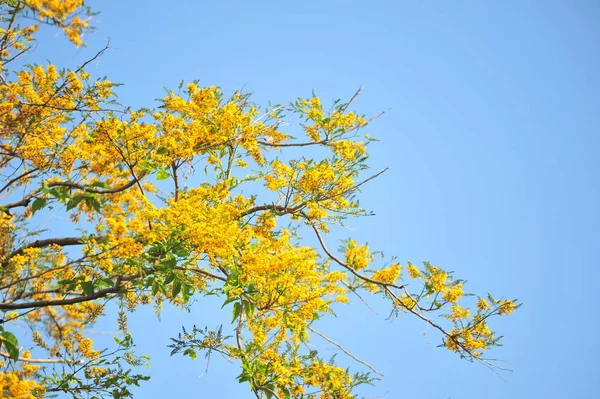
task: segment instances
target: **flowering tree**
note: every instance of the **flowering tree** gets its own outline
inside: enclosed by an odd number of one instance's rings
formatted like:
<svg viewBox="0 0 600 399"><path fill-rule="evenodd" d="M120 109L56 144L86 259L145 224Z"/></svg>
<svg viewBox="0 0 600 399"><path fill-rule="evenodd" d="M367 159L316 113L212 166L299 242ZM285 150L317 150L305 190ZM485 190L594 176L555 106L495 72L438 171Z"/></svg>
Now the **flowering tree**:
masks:
<svg viewBox="0 0 600 399"><path fill-rule="evenodd" d="M192 82L167 95L156 109L132 110L117 103L113 97L114 85L106 79L93 80L85 69L88 61L75 70L61 70L53 65L29 65L14 73L8 70L28 54L40 23L58 27L77 46L89 21L81 0L5 0L0 7L0 242L0 392L3 398L39 398L58 392L75 397L131 397L131 387L148 378L135 371L148 358L136 355L126 317L143 305L153 304L159 312L165 302L183 309L192 305L190 300L216 294L222 299L223 311L233 313L230 330L189 327L172 340L171 351L195 358L200 351L216 352L241 364L240 382L246 382L256 398L352 398L353 387L371 381L369 365L351 355L366 372L351 374L303 346L315 335L336 344L313 327L314 321L330 313L332 302L347 303L349 293L384 296L394 315L405 313L417 317L439 331L444 346L461 357L491 365L482 355L498 341L488 326L490 317L511 313L518 306L515 301L479 298L470 309L464 302L464 281L426 262L422 267L376 258L367 245L346 239L339 254L329 249L326 237L331 228L368 213L360 207L355 195L364 184L381 173L368 174L366 149L370 139L361 140L358 134L371 121L349 110L352 102L336 102L326 111L317 96L262 110L241 92L226 98L216 86L203 88ZM113 347L96 347L85 330L101 316L116 317L121 332ZM34 227L50 215L63 215L61 225L37 232ZM304 137L294 139L281 127L283 121L297 121ZM300 155L297 147L316 148L311 159ZM301 240L309 234L316 248Z"/></svg>

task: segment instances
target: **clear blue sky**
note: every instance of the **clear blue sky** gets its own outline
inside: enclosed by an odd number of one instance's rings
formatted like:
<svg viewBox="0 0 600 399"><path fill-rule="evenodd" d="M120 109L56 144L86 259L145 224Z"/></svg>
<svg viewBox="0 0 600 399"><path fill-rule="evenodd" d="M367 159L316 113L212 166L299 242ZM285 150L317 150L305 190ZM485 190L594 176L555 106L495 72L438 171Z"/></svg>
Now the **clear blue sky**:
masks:
<svg viewBox="0 0 600 399"><path fill-rule="evenodd" d="M163 87L175 88L181 80L199 79L202 85L218 85L229 91L245 86L259 103L283 103L316 91L324 100L350 96L360 85L366 88L355 108L370 115L392 108L367 131L383 141L371 147L373 167L391 169L365 189L362 204L378 215L352 223L354 237L404 261L428 260L468 279L471 291L517 297L525 304L514 316L497 319L492 327L505 334L504 345L490 355L507 361L514 372L502 374L503 379L482 366L465 362L437 346L440 337L407 316L387 322L385 312L374 315L358 302L338 310L339 317L322 325L322 329L387 375L376 387L360 391L365 397L408 398L593 398L600 394L598 335L600 312L596 302L600 269L599 203L600 141L600 2L594 1L274 1L88 1L89 6L102 13L95 18L96 32L87 37L88 48L76 50L53 34L41 43L34 57L71 67L91 56L110 38L113 49L92 65L91 72L127 84L119 90L121 101L138 106L154 106L153 99L163 96ZM214 356L205 375L206 362L168 357L168 337L176 334L182 324L217 325L216 304L207 301L188 314L165 312L159 323L149 310L131 321L141 352L152 355L152 380L139 390L138 398L188 397L251 398L248 389L234 382L239 370Z"/></svg>

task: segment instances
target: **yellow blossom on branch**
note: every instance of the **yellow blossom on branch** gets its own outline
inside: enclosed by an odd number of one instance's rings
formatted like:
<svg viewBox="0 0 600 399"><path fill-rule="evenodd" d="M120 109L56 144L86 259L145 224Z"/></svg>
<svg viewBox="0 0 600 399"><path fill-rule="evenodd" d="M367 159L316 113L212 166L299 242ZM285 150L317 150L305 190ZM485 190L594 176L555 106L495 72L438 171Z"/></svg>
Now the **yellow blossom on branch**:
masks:
<svg viewBox="0 0 600 399"><path fill-rule="evenodd" d="M0 397L39 399L58 393L82 397L131 397L129 388L149 379L136 371L149 360L137 354L127 317L148 305L157 313L187 309L192 324L170 342L171 353L196 359L201 352L208 358L215 353L240 366L238 381L247 384L256 397L351 399L354 387L374 382L368 372L354 373L323 358L314 341L324 340L376 375L380 372L313 327L343 304L375 295L383 299L377 303L391 311L391 316L410 315L433 327L446 348L466 359L484 361L484 353L499 341L490 327L494 316L512 314L520 305L514 300L480 299L472 305L465 281L456 279L452 273L425 262L421 269L407 262L405 280L400 264L352 238L343 241L337 254L328 247L339 228L350 227L352 219L372 214L359 205L359 192L385 171L369 172L367 146L372 139L358 140L356 130L366 128L370 121L349 109L351 102L334 101L330 108L316 96L264 109L243 92L228 93L215 86L201 87L197 81L184 83L147 108L133 109L116 102L117 85L107 78L93 79L86 67L104 53L105 48L76 68L26 62L40 23L55 26L79 47L92 22L82 0L27 0L4 3L0 45L0 171L6 178L0 189L0 347ZM195 305L208 295L216 298L232 324L212 328L195 326ZM90 325L113 317L118 334L109 344L88 333ZM22 57L21 69L8 74L9 62ZM299 130L303 138L292 137Z"/></svg>

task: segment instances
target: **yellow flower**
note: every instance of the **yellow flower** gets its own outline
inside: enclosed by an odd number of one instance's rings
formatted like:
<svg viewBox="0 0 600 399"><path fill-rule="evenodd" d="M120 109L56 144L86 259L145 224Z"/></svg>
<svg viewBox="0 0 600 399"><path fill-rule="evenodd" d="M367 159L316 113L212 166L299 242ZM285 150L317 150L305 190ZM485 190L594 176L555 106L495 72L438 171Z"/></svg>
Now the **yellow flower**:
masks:
<svg viewBox="0 0 600 399"><path fill-rule="evenodd" d="M449 302L455 303L456 302L463 296L464 292L462 288L463 284L456 284L448 289L443 296L443 299Z"/></svg>
<svg viewBox="0 0 600 399"><path fill-rule="evenodd" d="M510 300L503 300L505 301L501 301L499 306L498 313L500 315L504 315L509 314L515 311L516 309L516 305L514 301Z"/></svg>
<svg viewBox="0 0 600 399"><path fill-rule="evenodd" d="M367 245L359 246L354 240L350 240L345 254L346 263L358 270L365 268L368 264L373 258L372 254L369 253L369 249Z"/></svg>
<svg viewBox="0 0 600 399"><path fill-rule="evenodd" d="M402 266L394 262L390 267L375 271L371 277L371 279L376 281L388 284L392 284L396 282L396 281L400 276L402 270Z"/></svg>
<svg viewBox="0 0 600 399"><path fill-rule="evenodd" d="M470 315L470 311L471 310L462 308L458 305L454 305L453 307L452 305L450 319L454 321L460 319L467 319Z"/></svg>
<svg viewBox="0 0 600 399"><path fill-rule="evenodd" d="M479 312L483 312L488 310L491 309L489 304L488 303L484 298L480 298L477 302L476 305Z"/></svg>
<svg viewBox="0 0 600 399"><path fill-rule="evenodd" d="M447 273L441 270L438 267L434 266L431 269L431 275L427 281L431 289L435 292L444 292L447 288L445 284L448 276Z"/></svg>
<svg viewBox="0 0 600 399"><path fill-rule="evenodd" d="M413 265L411 264L410 263L407 267L408 272L410 276L412 279L419 278L421 277L421 273L419 269Z"/></svg>

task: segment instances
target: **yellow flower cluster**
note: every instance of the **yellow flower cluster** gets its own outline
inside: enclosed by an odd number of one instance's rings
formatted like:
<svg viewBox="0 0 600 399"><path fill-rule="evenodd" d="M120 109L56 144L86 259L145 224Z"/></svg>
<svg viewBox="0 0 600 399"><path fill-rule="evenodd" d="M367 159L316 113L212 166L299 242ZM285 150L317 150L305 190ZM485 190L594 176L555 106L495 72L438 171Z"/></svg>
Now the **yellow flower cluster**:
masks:
<svg viewBox="0 0 600 399"><path fill-rule="evenodd" d="M463 288L463 284L459 283L454 285L447 288L442 298L447 301L449 302L456 303L464 294Z"/></svg>
<svg viewBox="0 0 600 399"><path fill-rule="evenodd" d="M366 150L365 145L361 142L356 142L348 140L342 140L334 142L330 146L330 147L336 155L340 157L345 161L352 161L361 156L365 154Z"/></svg>
<svg viewBox="0 0 600 399"><path fill-rule="evenodd" d="M418 300L410 294L406 292L403 292L399 297L398 296L394 302L394 306L395 306L399 307L402 311L411 310L418 306Z"/></svg>
<svg viewBox="0 0 600 399"><path fill-rule="evenodd" d="M265 175L264 178L266 185L266 187L273 191L279 190L285 187L287 187L294 177L294 172L292 168L278 160L271 161L271 173Z"/></svg>
<svg viewBox="0 0 600 399"><path fill-rule="evenodd" d="M77 343L77 351L87 359L95 359L99 357L100 351L92 349L93 343L92 339L88 338L80 337L82 336L76 334L75 339Z"/></svg>
<svg viewBox="0 0 600 399"><path fill-rule="evenodd" d="M484 312L490 310L491 308L487 301L483 298L481 298L477 301L476 305L479 312Z"/></svg>
<svg viewBox="0 0 600 399"><path fill-rule="evenodd" d="M476 319L472 327L461 329L453 329L445 340L445 344L448 349L453 351L464 352L466 351L469 355L476 359L480 358L483 352L493 343L494 335L485 322L480 319Z"/></svg>
<svg viewBox="0 0 600 399"><path fill-rule="evenodd" d="M517 306L515 302L512 300L505 300L500 302L498 312L499 315L504 315L509 314L515 311Z"/></svg>
<svg viewBox="0 0 600 399"><path fill-rule="evenodd" d="M313 97L307 100L300 100L300 104L303 106L303 111L306 115L308 119L314 120L318 120L320 118L324 115L321 102L318 97Z"/></svg>
<svg viewBox="0 0 600 399"><path fill-rule="evenodd" d="M306 371L307 375L304 380L304 384L310 386L318 386L323 392L320 397L323 399L350 399L355 397L349 393L350 389L349 388L352 381L351 377L349 377L344 369L319 361L310 365Z"/></svg>
<svg viewBox="0 0 600 399"><path fill-rule="evenodd" d="M428 278L427 283L431 288L432 292L437 292L439 293L447 291L446 281L448 277L448 274L440 269L436 266L433 266L430 271L430 277Z"/></svg>
<svg viewBox="0 0 600 399"><path fill-rule="evenodd" d="M421 273L419 269L415 266L411 264L410 263L407 267L408 272L411 278L414 279L419 278L421 277Z"/></svg>
<svg viewBox="0 0 600 399"><path fill-rule="evenodd" d="M452 280L452 274L428 264L421 270L409 263L406 268L410 277L424 287L395 286L403 267L395 263L379 269L370 248L351 239L342 247L343 260L330 254L321 235L317 247L303 245L298 235L307 225L319 235L348 218L368 214L353 197L365 178L366 143L355 141L350 133L368 123L339 102L327 113L318 97L298 101L283 111L279 106L263 113L241 92L227 99L217 86L201 88L194 82L164 97L159 110L128 111L111 102L115 85L110 80L94 80L81 68L70 71L51 65L30 65L0 87L0 116L3 175L16 177L7 183L5 198L23 196L0 210L0 260L4 272L0 289L5 302L6 331L16 331L12 318L31 328L36 349L56 358L95 363L101 355L91 338L83 336L85 327L102 317L106 300L120 303L117 319L120 331L127 331L127 314L148 303L159 313L164 302L183 308L192 304L200 294L218 294L232 312L238 338L227 343L211 336L200 342L198 349L214 349L242 363L247 380L258 390L272 390L282 397L303 395L306 387L316 387L322 399L349 399L355 382L347 371L303 351L312 336L312 323L346 301L351 290L379 292L392 301L395 313L447 311L445 323L455 326L445 343L449 349L475 357L496 342L485 322L491 314L509 314L519 306L513 301L478 300L476 316L458 303L465 295L462 280ZM60 28L78 46L89 22L81 18L82 0L25 0L21 3L37 17ZM13 370L0 373L0 396L27 399L41 396L44 388L36 380L38 367L18 362ZM17 25L0 31L7 42L0 63L9 59L9 52L25 50L38 25L19 29ZM52 237L54 226L40 238L30 234L51 209L66 231L86 228L79 237ZM302 120L309 141L300 143L282 131L281 116L289 110ZM319 146L314 159L278 153L290 146ZM86 377L106 381L113 371L92 365L84 371ZM28 311L8 312L15 303Z"/></svg>
<svg viewBox="0 0 600 399"><path fill-rule="evenodd" d="M262 139L271 144L275 145L289 137L278 130L259 121L255 121L258 111L255 107L245 107L243 100L234 95L230 101L222 102L222 94L218 87L199 88L194 82L187 85L188 99L171 93L163 99L164 107L167 112L155 113L154 118L159 125L161 134L156 143L154 148L164 148L168 157L178 159L189 159L198 154L207 152L215 159L217 149L228 143L241 146L252 158L255 162L262 163L264 159L258 141Z"/></svg>
<svg viewBox="0 0 600 399"><path fill-rule="evenodd" d="M0 372L0 394L2 398L11 399L37 399L43 397L43 386L34 380L20 377L18 373L14 372Z"/></svg>
<svg viewBox="0 0 600 399"><path fill-rule="evenodd" d="M402 271L402 265L395 263L388 267L377 270L371 275L370 279L379 282L386 284L394 284L400 276ZM379 286L370 283L369 290L375 292L380 290Z"/></svg>
<svg viewBox="0 0 600 399"><path fill-rule="evenodd" d="M81 36L84 29L88 27L88 21L85 21L75 14L80 11L83 6L83 0L24 0L24 4L31 10L38 15L39 19L45 21L50 21L61 28L72 43L78 46L82 44Z"/></svg>
<svg viewBox="0 0 600 399"><path fill-rule="evenodd" d="M461 306L457 305L453 305L451 309L451 313L450 318L453 322L454 321L462 319L468 319L470 315L470 310L468 309L462 308Z"/></svg>
<svg viewBox="0 0 600 399"><path fill-rule="evenodd" d="M345 262L357 270L360 270L366 267L369 263L373 261L373 255L369 251L369 249L367 245L358 246L355 240L350 240L347 245L347 248L345 254Z"/></svg>
<svg viewBox="0 0 600 399"><path fill-rule="evenodd" d="M41 367L25 363L20 368L15 371L10 371L0 372L0 397L10 399L35 399L42 398L44 393L44 387L37 382L34 378L35 374ZM32 354L28 351L23 351L20 355L21 358L26 359L30 359Z"/></svg>

